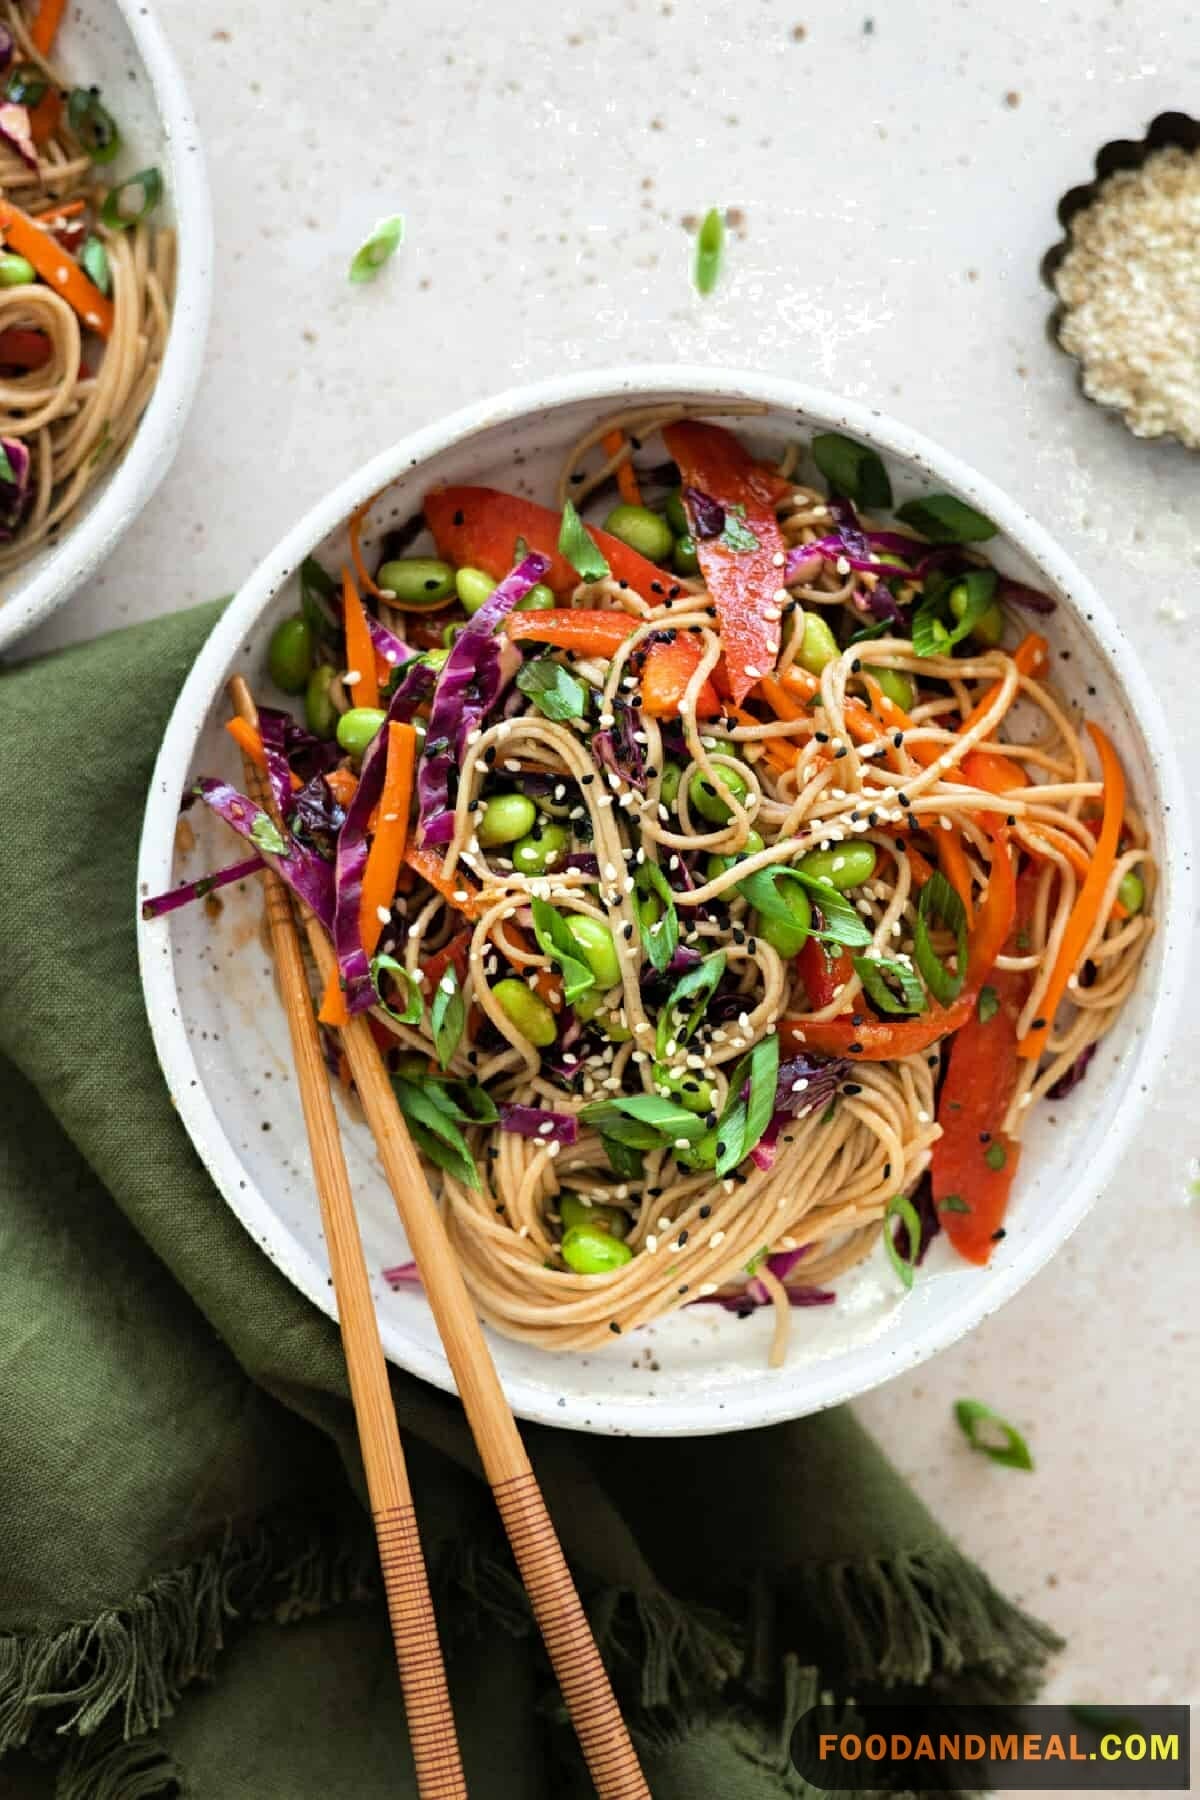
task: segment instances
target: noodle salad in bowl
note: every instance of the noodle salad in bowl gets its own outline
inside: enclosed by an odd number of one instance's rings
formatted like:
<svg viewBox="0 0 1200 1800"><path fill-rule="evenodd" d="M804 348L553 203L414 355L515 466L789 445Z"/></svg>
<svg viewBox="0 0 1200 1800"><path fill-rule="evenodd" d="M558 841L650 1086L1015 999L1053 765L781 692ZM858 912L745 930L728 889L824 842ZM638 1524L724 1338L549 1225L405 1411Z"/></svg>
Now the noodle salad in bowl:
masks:
<svg viewBox="0 0 1200 1800"><path fill-rule="evenodd" d="M589 1352L689 1308L774 1313L769 1360L782 1363L798 1309L837 1307L835 1281L882 1246L888 1280L902 1293L936 1237L978 1278L1002 1242L1025 1129L1044 1101L1069 1093L1132 993L1155 925L1156 875L1147 827L1104 720L1080 716L1055 688L1046 636L1057 600L991 562L992 518L932 484L899 504L877 450L844 431L762 443L748 405L663 400L598 418L565 452L556 482L535 496L435 479L415 511L378 494L353 511L338 561L303 560L295 609L273 623L257 732L235 719L227 729L266 772L286 829L216 772L190 775L184 805L242 838L240 860L142 901L147 923L236 888L266 862L329 931L339 976L314 998L341 1081L336 1025L367 1012L480 1314L502 1335L544 1351ZM385 1270L400 1290L420 1284L411 1264Z"/></svg>

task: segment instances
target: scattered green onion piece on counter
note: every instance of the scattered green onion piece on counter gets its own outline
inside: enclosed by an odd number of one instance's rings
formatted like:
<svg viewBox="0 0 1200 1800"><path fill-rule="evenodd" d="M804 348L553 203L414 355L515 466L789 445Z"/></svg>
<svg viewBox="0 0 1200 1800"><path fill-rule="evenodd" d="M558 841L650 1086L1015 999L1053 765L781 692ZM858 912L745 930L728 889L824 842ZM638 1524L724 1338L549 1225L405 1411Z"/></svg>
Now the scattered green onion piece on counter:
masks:
<svg viewBox="0 0 1200 1800"><path fill-rule="evenodd" d="M348 278L352 284L360 284L373 280L404 241L405 224L404 215L396 214L379 220L356 252L350 264Z"/></svg>
<svg viewBox="0 0 1200 1800"><path fill-rule="evenodd" d="M716 1128L716 1176L721 1179L739 1166L755 1147L773 1116L779 1064L779 1039L774 1031L757 1042L736 1066L730 1078L726 1104ZM742 1090L749 1081L748 1097L742 1099Z"/></svg>
<svg viewBox="0 0 1200 1800"><path fill-rule="evenodd" d="M588 690L583 682L552 657L540 657L524 663L516 675L516 686L546 718L558 722L585 717Z"/></svg>
<svg viewBox="0 0 1200 1800"><path fill-rule="evenodd" d="M924 989L914 970L905 963L895 959L858 956L853 958L853 966L868 996L880 1012L893 1015L909 1015L924 1012L927 1003Z"/></svg>
<svg viewBox="0 0 1200 1800"><path fill-rule="evenodd" d="M609 565L589 533L573 503L568 499L564 505L558 543L558 551L571 565L583 581L592 582L604 579L610 575Z"/></svg>
<svg viewBox="0 0 1200 1800"><path fill-rule="evenodd" d="M1010 1424L983 1402L962 1398L955 1403L954 1414L960 1429L973 1450L979 1451L1001 1465L1031 1471L1035 1467L1026 1439ZM988 1441L984 1434L989 1431L1002 1435L1002 1442Z"/></svg>
<svg viewBox="0 0 1200 1800"><path fill-rule="evenodd" d="M156 166L141 171L108 192L101 209L101 222L111 230L123 230L144 220L160 201L163 193L162 175Z"/></svg>
<svg viewBox="0 0 1200 1800"><path fill-rule="evenodd" d="M71 129L79 139L92 162L102 164L113 161L121 146L121 135L115 120L101 100L98 89L77 87L71 90L67 102L67 118Z"/></svg>
<svg viewBox="0 0 1200 1800"><path fill-rule="evenodd" d="M406 967L390 955L380 953L370 961L370 977L379 1006L389 1017L401 1024L418 1025L423 1017L423 1001L419 986ZM406 996L405 1004L402 1010L394 1009L383 997L379 977L385 972L394 979Z"/></svg>
<svg viewBox="0 0 1200 1800"><path fill-rule="evenodd" d="M699 294L706 297L715 289L722 270L725 244L725 222L723 212L715 207L709 210L702 221L697 236L694 270L694 283Z"/></svg>
<svg viewBox="0 0 1200 1800"><path fill-rule="evenodd" d="M636 870L634 906L637 914L643 950L654 969L661 972L668 966L678 946L679 926L673 891L658 865L648 860Z"/></svg>
<svg viewBox="0 0 1200 1800"><path fill-rule="evenodd" d="M663 1006L657 1023L655 1057L660 1063L669 1061L667 1046L673 1042L677 1047L687 1042L694 1033L725 970L726 960L724 951L717 951L683 973ZM686 1017L677 1025L674 1015L681 1011L685 1002L691 1003Z"/></svg>
<svg viewBox="0 0 1200 1800"><path fill-rule="evenodd" d="M966 915L961 899L940 871L936 871L922 888L913 930L914 956L921 975L930 991L941 1004L948 1005L959 995L966 980L968 957ZM931 942L930 923L936 920L956 935L957 969L953 973L942 963Z"/></svg>
<svg viewBox="0 0 1200 1800"><path fill-rule="evenodd" d="M451 1062L463 1034L466 1021L466 1009L456 971L451 964L440 978L431 1004L431 1027L438 1061L444 1070Z"/></svg>
<svg viewBox="0 0 1200 1800"><path fill-rule="evenodd" d="M978 1017L981 1023L987 1023L994 1017L999 1009L999 997L996 989L990 985L985 985L981 989L977 1005Z"/></svg>
<svg viewBox="0 0 1200 1800"><path fill-rule="evenodd" d="M995 535L997 528L992 521L967 504L948 494L935 494L904 502L896 511L896 518L910 526L932 542L951 544L984 541Z"/></svg>
<svg viewBox="0 0 1200 1800"><path fill-rule="evenodd" d="M884 463L874 450L838 433L826 433L815 436L812 442L812 453L818 469L837 493L864 507L872 508L891 507L893 498L891 484Z"/></svg>
<svg viewBox="0 0 1200 1800"><path fill-rule="evenodd" d="M98 290L103 294L108 295L111 289L111 268L106 248L99 238L89 236L82 247L78 258L80 265Z"/></svg>
<svg viewBox="0 0 1200 1800"><path fill-rule="evenodd" d="M922 1235L920 1219L910 1199L905 1194L897 1194L888 1203L883 1222L883 1242L889 1258L903 1286L907 1289L913 1288L915 1267L921 1250ZM908 1232L909 1252L906 1259L897 1251L890 1225L896 1216L902 1220Z"/></svg>

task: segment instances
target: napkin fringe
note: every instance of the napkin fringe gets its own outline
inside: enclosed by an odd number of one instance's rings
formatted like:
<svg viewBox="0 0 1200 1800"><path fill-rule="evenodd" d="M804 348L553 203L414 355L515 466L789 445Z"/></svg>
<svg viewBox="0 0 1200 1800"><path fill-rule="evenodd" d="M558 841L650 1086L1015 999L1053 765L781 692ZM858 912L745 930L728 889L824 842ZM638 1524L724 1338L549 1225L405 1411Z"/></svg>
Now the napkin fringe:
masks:
<svg viewBox="0 0 1200 1800"><path fill-rule="evenodd" d="M106 1729L96 1738L77 1740L58 1769L55 1787L55 1800L162 1800L185 1790L184 1774L175 1760L153 1736L125 1742L118 1730Z"/></svg>

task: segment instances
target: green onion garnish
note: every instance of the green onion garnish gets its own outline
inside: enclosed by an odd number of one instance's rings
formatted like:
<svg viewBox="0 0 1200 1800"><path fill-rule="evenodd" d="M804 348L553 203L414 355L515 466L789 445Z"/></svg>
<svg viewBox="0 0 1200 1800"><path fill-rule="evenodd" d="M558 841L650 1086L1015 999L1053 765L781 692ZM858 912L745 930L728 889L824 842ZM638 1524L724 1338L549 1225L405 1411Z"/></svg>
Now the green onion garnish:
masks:
<svg viewBox="0 0 1200 1800"><path fill-rule="evenodd" d="M958 1424L971 1447L1005 1466L1032 1471L1035 1465L1025 1438L1010 1424L984 1403L968 1399L961 1399L955 1403L954 1412ZM1000 1442L980 1434L988 1432L1002 1436Z"/></svg>
<svg viewBox="0 0 1200 1800"><path fill-rule="evenodd" d="M466 1021L466 1008L456 971L451 964L438 981L431 1005L431 1028L438 1060L443 1070L451 1062L462 1036Z"/></svg>
<svg viewBox="0 0 1200 1800"><path fill-rule="evenodd" d="M999 1009L999 998L996 988L990 985L984 985L980 991L977 1010L980 1023L987 1023L993 1018Z"/></svg>
<svg viewBox="0 0 1200 1800"><path fill-rule="evenodd" d="M725 223L722 211L712 207L704 217L698 232L695 257L694 278L697 291L705 296L713 292L721 272L725 242Z"/></svg>
<svg viewBox="0 0 1200 1800"><path fill-rule="evenodd" d="M964 1214L970 1213L971 1209L963 1198L957 1194L951 1194L939 1203L937 1210L941 1212Z"/></svg>
<svg viewBox="0 0 1200 1800"><path fill-rule="evenodd" d="M927 1002L924 989L914 970L904 961L880 957L857 956L852 959L855 972L859 977L868 996L879 1010L887 1014L917 1014L925 1010Z"/></svg>
<svg viewBox="0 0 1200 1800"><path fill-rule="evenodd" d="M1006 1145L995 1139L985 1150L985 1161L990 1169L997 1171L1003 1170L1007 1163L1008 1155Z"/></svg>
<svg viewBox="0 0 1200 1800"><path fill-rule="evenodd" d="M44 97L49 84L39 68L31 64L16 64L9 73L4 88L4 100L34 109Z"/></svg>
<svg viewBox="0 0 1200 1800"><path fill-rule="evenodd" d="M373 280L383 266L387 263L404 240L405 226L404 215L396 214L380 220L356 252L349 267L348 278L352 283L359 284Z"/></svg>
<svg viewBox="0 0 1200 1800"><path fill-rule="evenodd" d="M872 508L891 507L893 497L890 480L883 462L874 450L838 433L824 433L813 438L812 453L818 469L837 493L864 507Z"/></svg>
<svg viewBox="0 0 1200 1800"><path fill-rule="evenodd" d="M78 260L80 265L98 290L106 296L111 290L111 270L107 250L99 238L89 236L80 250Z"/></svg>
<svg viewBox="0 0 1200 1800"><path fill-rule="evenodd" d="M369 972L377 1003L395 1022L411 1025L419 1025L423 1016L423 999L417 982L404 965L388 954L378 954L370 961ZM395 1010L383 997L379 976L384 972L390 975L406 996L403 1010Z"/></svg>
<svg viewBox="0 0 1200 1800"><path fill-rule="evenodd" d="M914 1282L914 1273L921 1247L922 1233L920 1219L910 1199L905 1194L896 1194L889 1203L884 1216L883 1239L888 1256L901 1282L906 1289L911 1289ZM903 1257L896 1247L890 1225L894 1217L900 1217L908 1232L908 1257Z"/></svg>
<svg viewBox="0 0 1200 1800"><path fill-rule="evenodd" d="M604 579L610 575L609 565L589 533L573 503L568 499L564 506L558 543L558 551L572 566L583 581L593 582Z"/></svg>
<svg viewBox="0 0 1200 1800"><path fill-rule="evenodd" d="M934 543L961 543L983 541L996 535L997 526L985 516L951 495L936 494L905 502L896 511L896 518L909 525Z"/></svg>
<svg viewBox="0 0 1200 1800"><path fill-rule="evenodd" d="M966 980L968 957L966 917L962 901L941 872L937 870L923 887L918 905L913 934L915 960L927 987L941 1004L948 1005L958 996ZM956 969L953 973L942 963L930 940L930 924L935 920L956 935Z"/></svg>
<svg viewBox="0 0 1200 1800"><path fill-rule="evenodd" d="M110 230L123 230L144 220L162 198L163 188L161 173L157 167L149 167L109 191L101 208L101 220Z"/></svg>
<svg viewBox="0 0 1200 1800"><path fill-rule="evenodd" d="M103 164L115 159L121 144L121 135L115 120L101 101L97 88L75 88L69 94L67 104L68 123L93 162Z"/></svg>

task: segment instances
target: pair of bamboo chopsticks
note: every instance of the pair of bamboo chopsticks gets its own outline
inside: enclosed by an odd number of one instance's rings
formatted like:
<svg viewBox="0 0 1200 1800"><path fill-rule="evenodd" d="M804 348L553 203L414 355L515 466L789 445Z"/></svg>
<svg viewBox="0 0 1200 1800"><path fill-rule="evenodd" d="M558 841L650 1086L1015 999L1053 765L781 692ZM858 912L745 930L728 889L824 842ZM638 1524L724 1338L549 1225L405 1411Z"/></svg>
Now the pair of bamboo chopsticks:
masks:
<svg viewBox="0 0 1200 1800"><path fill-rule="evenodd" d="M347 1059L508 1538L600 1800L650 1800L649 1791L471 1301L366 1019L359 1014L340 1030ZM421 1800L456 1800L467 1793L416 1519L340 1136L290 897L280 878L267 868L263 876L269 927L287 1016L320 1205ZM322 985L337 967L332 949L312 913L301 911ZM235 713L256 728L258 715L250 690L240 675L229 683ZM283 824L257 768L245 758L248 792Z"/></svg>

